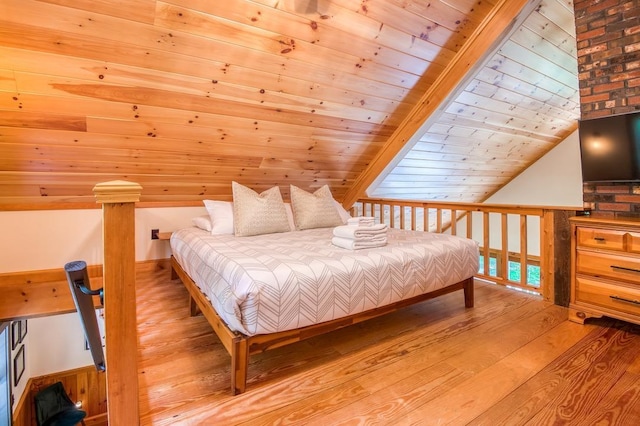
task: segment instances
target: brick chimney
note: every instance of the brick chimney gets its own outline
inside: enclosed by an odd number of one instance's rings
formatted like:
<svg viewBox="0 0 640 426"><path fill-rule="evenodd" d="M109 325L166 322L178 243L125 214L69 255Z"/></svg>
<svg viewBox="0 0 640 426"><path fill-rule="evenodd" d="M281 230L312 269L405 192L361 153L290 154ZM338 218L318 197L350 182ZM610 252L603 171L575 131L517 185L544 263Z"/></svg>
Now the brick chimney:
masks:
<svg viewBox="0 0 640 426"><path fill-rule="evenodd" d="M626 113L640 110L640 0L574 0L581 113L581 118L586 119ZM585 184L583 190L583 198L585 205L600 216L623 217L635 216L640 218L640 183Z"/></svg>

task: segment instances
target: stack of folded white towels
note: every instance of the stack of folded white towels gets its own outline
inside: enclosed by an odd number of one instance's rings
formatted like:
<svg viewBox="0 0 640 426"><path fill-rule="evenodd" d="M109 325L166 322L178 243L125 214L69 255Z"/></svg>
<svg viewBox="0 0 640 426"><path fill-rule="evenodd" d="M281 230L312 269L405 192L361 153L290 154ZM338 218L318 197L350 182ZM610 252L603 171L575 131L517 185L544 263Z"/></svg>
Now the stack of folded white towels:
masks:
<svg viewBox="0 0 640 426"><path fill-rule="evenodd" d="M342 248L353 250L378 247L383 246L387 244L387 224L375 224L374 217L356 217L348 219L347 224L334 228L333 233L332 244Z"/></svg>

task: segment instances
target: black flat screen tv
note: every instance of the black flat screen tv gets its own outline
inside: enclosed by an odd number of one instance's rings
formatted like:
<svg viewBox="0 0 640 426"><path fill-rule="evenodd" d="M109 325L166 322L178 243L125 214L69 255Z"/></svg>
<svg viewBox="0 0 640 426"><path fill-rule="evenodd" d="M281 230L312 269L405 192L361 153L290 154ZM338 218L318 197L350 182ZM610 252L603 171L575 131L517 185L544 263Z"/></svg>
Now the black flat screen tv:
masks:
<svg viewBox="0 0 640 426"><path fill-rule="evenodd" d="M640 181L640 112L618 115L579 121L579 130L580 148L583 182L635 182Z"/></svg>

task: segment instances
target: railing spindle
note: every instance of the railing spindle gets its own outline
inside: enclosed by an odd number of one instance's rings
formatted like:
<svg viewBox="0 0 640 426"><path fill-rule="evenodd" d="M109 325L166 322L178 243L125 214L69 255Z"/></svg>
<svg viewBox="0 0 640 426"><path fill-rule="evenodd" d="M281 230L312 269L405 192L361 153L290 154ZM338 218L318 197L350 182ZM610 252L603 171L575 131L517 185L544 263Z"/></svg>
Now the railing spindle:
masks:
<svg viewBox="0 0 640 426"><path fill-rule="evenodd" d="M520 268L521 272L520 279L520 284L525 287L527 283L528 270L527 263L527 215L520 215Z"/></svg>
<svg viewBox="0 0 640 426"><path fill-rule="evenodd" d="M388 225L392 228L395 228L395 206L394 204L390 204L390 225Z"/></svg>
<svg viewBox="0 0 640 426"><path fill-rule="evenodd" d="M457 235L457 210L455 209L451 209L451 220L450 224L451 234L453 235Z"/></svg>
<svg viewBox="0 0 640 426"><path fill-rule="evenodd" d="M501 278L509 280L509 262L508 239L508 213L501 213L501 252L500 267L498 270L500 274Z"/></svg>
<svg viewBox="0 0 640 426"><path fill-rule="evenodd" d="M417 226L416 221L417 223L416 216L416 209L415 205L410 207L411 211L411 230L417 230Z"/></svg>
<svg viewBox="0 0 640 426"><path fill-rule="evenodd" d="M489 266L490 260L490 250L489 252L490 244L490 226L489 221L490 217L488 212L483 212L483 243L484 273L486 276L490 276L490 270Z"/></svg>

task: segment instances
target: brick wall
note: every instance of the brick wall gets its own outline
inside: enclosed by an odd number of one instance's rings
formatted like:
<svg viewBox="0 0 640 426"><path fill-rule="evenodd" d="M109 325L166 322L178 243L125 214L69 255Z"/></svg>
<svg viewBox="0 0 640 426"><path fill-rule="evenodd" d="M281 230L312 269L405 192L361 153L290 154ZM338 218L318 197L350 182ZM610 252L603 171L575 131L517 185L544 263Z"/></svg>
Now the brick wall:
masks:
<svg viewBox="0 0 640 426"><path fill-rule="evenodd" d="M640 110L640 0L574 0L578 57L578 65L581 109L581 118L585 119L625 113ZM585 207L601 215L614 216L640 216L640 183L629 184L616 183L614 184L584 184L584 199Z"/></svg>
<svg viewBox="0 0 640 426"><path fill-rule="evenodd" d="M592 211L597 212L599 216L622 217L640 217L640 184L610 183L605 184L584 184L583 193L585 208Z"/></svg>

